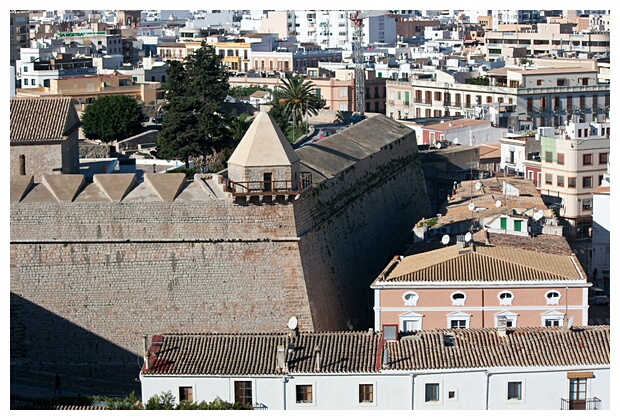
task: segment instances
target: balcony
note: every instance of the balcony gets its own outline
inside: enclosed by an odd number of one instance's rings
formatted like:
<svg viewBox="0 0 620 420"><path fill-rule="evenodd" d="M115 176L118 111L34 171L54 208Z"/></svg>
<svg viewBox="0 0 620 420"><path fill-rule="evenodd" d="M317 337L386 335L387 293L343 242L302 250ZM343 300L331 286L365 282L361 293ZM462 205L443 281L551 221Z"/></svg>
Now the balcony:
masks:
<svg viewBox="0 0 620 420"><path fill-rule="evenodd" d="M602 402L599 398L593 397L595 398L591 398L584 400L575 400L561 399L561 410L600 410Z"/></svg>
<svg viewBox="0 0 620 420"><path fill-rule="evenodd" d="M290 195L297 195L312 187L312 174L304 172L299 180L283 180L261 181L248 181L236 182L229 179L225 179L225 191L231 193L233 197L269 196Z"/></svg>

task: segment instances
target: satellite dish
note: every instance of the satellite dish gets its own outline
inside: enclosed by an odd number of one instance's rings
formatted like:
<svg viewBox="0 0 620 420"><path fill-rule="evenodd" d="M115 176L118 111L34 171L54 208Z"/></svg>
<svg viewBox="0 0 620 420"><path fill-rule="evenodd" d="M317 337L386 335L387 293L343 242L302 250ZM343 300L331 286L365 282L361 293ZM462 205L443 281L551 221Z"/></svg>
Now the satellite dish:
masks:
<svg viewBox="0 0 620 420"><path fill-rule="evenodd" d="M495 206L498 208L501 207L502 204L500 200L498 200L495 202Z"/></svg>
<svg viewBox="0 0 620 420"><path fill-rule="evenodd" d="M441 242L443 245L447 245L449 243L450 239L449 235L445 234L445 236L444 234L441 240Z"/></svg>
<svg viewBox="0 0 620 420"><path fill-rule="evenodd" d="M294 316L293 316L289 319L288 323L288 327L290 330L294 330L296 329L298 325L298 321L296 317Z"/></svg>
<svg viewBox="0 0 620 420"><path fill-rule="evenodd" d="M472 211L475 209L475 204L474 206L473 202L469 204L468 207L469 210Z"/></svg>
<svg viewBox="0 0 620 420"><path fill-rule="evenodd" d="M454 145L458 145L459 144L459 140L458 138L454 138L453 143Z"/></svg>
<svg viewBox="0 0 620 420"><path fill-rule="evenodd" d="M542 210L538 210L538 211L534 213L533 217L535 221L537 221L541 219L544 215L543 211Z"/></svg>
<svg viewBox="0 0 620 420"><path fill-rule="evenodd" d="M480 190L482 186L483 185L479 182L478 181L475 185L475 188L478 190Z"/></svg>
<svg viewBox="0 0 620 420"><path fill-rule="evenodd" d="M438 142L436 144L436 148L439 149L441 149L442 145L442 143Z"/></svg>
<svg viewBox="0 0 620 420"><path fill-rule="evenodd" d="M574 318L575 317L571 316L568 321L566 328L567 329L571 329L571 328L573 324Z"/></svg>
<svg viewBox="0 0 620 420"><path fill-rule="evenodd" d="M467 232L465 235L465 240L466 242L470 242L472 240L472 236L471 232Z"/></svg>

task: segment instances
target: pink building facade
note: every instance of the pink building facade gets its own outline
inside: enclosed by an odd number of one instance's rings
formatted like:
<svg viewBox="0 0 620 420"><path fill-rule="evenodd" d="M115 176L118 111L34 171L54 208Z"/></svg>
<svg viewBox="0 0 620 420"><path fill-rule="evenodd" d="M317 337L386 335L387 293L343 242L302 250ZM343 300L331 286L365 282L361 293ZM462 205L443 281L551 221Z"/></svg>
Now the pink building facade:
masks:
<svg viewBox="0 0 620 420"><path fill-rule="evenodd" d="M515 248L486 246L473 244L469 246L470 250L460 248L457 244L425 253L395 258L371 286L374 291L375 329L382 329L387 325L397 325L400 332L441 328L480 328L497 327L503 316L508 327L563 326L572 318L572 325L588 325L588 283L584 272L574 255L557 255Z"/></svg>

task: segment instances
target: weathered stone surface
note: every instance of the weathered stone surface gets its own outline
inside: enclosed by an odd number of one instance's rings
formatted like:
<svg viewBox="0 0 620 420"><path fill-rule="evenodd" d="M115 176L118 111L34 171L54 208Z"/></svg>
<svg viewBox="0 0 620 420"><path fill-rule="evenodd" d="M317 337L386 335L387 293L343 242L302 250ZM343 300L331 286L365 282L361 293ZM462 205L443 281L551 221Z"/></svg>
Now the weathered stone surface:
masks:
<svg viewBox="0 0 620 420"><path fill-rule="evenodd" d="M83 175L79 174L51 175L47 174L42 176L42 182L50 191L55 198L60 202L71 202L76 197L80 190L84 185L85 181Z"/></svg>
<svg viewBox="0 0 620 420"><path fill-rule="evenodd" d="M15 175L10 178L10 203L21 201L23 198L32 187L33 185L33 175Z"/></svg>
<svg viewBox="0 0 620 420"><path fill-rule="evenodd" d="M93 181L106 195L111 201L120 202L134 184L136 180L135 174L95 174L93 177Z"/></svg>
<svg viewBox="0 0 620 420"><path fill-rule="evenodd" d="M44 365L53 359L55 363L89 377L104 376L103 359L117 370L135 375L143 334L209 332L284 331L289 317L296 315L302 330L362 329L372 325L372 296L369 286L376 275L410 238L410 230L416 221L428 214L428 199L413 132L396 127L388 139L376 137L391 123L382 119L362 123L369 138L339 148L336 143L322 149L330 161L310 156L311 151L298 151L307 164L334 174L316 177L313 188L301 194L295 201L279 203L235 204L227 193L220 197L208 194L204 187L219 188L215 179L207 185L174 181L161 197L149 181L134 185L121 201L95 201L91 183L71 202L45 201L46 186L39 184L20 202L11 202L10 220L11 309L21 316L11 316L11 330L22 332L11 337L12 363ZM343 154L355 156L355 160L343 165ZM49 342L64 342L63 346L50 346Z"/></svg>
<svg viewBox="0 0 620 420"><path fill-rule="evenodd" d="M185 174L181 173L167 173L163 174L159 173L145 173L145 180L163 201L172 202L180 191L185 181Z"/></svg>

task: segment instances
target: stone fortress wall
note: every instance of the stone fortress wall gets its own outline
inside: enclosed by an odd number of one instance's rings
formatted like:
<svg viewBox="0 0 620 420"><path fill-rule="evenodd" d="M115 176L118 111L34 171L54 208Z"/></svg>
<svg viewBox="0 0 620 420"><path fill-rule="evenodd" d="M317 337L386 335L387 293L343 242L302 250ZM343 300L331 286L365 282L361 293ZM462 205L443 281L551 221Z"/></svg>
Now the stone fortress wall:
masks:
<svg viewBox="0 0 620 420"><path fill-rule="evenodd" d="M410 229L418 219L428 215L428 200L413 132L384 117L374 117L298 153L313 175L314 187L292 201L270 204L237 204L217 191L217 177L203 177L187 183L176 174L147 174L143 183L128 182L126 174L97 175L94 183L60 182L80 175L59 175L32 186L17 177L11 179L12 195L10 223L11 309L11 364L54 372L60 370L96 380L111 379L132 382L138 371L142 349L142 336L162 333L283 331L290 316L297 315L302 330L332 330L369 328L372 324L372 296L369 286L376 274L411 237ZM62 194L60 186L75 185L74 192Z"/></svg>

